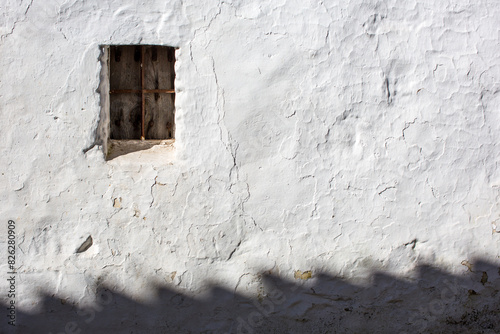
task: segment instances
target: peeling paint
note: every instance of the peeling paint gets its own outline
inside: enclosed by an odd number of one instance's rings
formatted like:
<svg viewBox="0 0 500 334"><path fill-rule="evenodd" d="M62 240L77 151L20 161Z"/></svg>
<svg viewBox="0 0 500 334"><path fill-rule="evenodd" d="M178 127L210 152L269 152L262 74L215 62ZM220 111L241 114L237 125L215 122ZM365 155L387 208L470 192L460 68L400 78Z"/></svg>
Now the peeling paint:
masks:
<svg viewBox="0 0 500 334"><path fill-rule="evenodd" d="M113 203L113 207L117 208L121 208L121 198L114 198Z"/></svg>
<svg viewBox="0 0 500 334"><path fill-rule="evenodd" d="M312 271L305 271L303 272L299 270L298 270L294 272L294 278L296 279L307 280L311 278L312 278Z"/></svg>
<svg viewBox="0 0 500 334"><path fill-rule="evenodd" d="M467 267L468 271L473 272L473 268L471 263L469 261L465 260L464 259L461 263L462 265Z"/></svg>

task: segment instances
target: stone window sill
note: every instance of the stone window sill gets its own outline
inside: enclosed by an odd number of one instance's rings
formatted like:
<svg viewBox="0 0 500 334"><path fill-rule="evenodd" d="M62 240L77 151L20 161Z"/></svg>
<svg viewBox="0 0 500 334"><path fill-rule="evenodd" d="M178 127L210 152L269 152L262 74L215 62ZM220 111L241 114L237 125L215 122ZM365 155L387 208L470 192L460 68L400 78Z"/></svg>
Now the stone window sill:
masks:
<svg viewBox="0 0 500 334"><path fill-rule="evenodd" d="M160 140L112 140L112 139L108 141L108 150L106 158L107 162L117 163L122 162L142 164L143 163L152 163L156 165L173 164L175 149L174 145L175 141L174 139Z"/></svg>

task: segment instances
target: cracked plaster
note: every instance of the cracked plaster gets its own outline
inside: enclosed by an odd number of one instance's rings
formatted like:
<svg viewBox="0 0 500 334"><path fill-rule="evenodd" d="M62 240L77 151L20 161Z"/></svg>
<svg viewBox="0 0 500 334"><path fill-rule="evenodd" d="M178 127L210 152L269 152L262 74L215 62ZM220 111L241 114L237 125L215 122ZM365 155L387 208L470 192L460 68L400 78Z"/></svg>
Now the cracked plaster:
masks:
<svg viewBox="0 0 500 334"><path fill-rule="evenodd" d="M153 1L145 7L135 0L124 6L110 1L6 1L1 22L2 78L0 85L2 135L1 192L3 217L17 220L21 284L32 286L18 306L25 309L36 307L37 293L48 290L81 301L92 297L90 287L98 276L127 294L140 299L151 281L166 281L190 296L202 293L208 276L231 289L257 294L254 274L268 270L291 280L297 270L330 272L350 280L360 276L371 266L403 277L419 263L431 263L455 273L463 272L462 260L477 257L495 260L500 256L496 223L500 218L498 205L500 177L498 165L500 129L500 92L499 29L500 7L492 1L476 5L466 1L439 2L347 1L336 3L286 0L265 3L173 1ZM176 142L167 163L129 156L105 162L101 145L94 145L100 112L100 44L165 44L176 47ZM94 242L88 251L75 255L75 250L89 234Z"/></svg>

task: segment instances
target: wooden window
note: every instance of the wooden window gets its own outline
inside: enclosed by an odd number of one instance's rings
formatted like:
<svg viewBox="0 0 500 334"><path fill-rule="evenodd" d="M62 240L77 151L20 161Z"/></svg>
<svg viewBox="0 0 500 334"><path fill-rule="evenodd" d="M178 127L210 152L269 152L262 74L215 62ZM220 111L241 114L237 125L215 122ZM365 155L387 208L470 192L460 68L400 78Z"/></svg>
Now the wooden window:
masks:
<svg viewBox="0 0 500 334"><path fill-rule="evenodd" d="M110 46L109 69L110 91L110 139L140 139L144 140L163 139L173 139L175 128L174 120L175 112L174 104L175 100L174 78L175 51L174 47L146 45L132 45L124 46Z"/></svg>

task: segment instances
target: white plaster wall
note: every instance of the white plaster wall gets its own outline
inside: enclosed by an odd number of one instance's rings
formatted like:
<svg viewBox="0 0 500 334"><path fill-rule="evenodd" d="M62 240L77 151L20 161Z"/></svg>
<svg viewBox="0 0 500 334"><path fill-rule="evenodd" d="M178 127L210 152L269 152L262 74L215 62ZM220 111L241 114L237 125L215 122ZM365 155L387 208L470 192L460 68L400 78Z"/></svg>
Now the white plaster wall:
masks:
<svg viewBox="0 0 500 334"><path fill-rule="evenodd" d="M300 286L313 283L320 272L363 286L370 284L374 270L411 281L417 265L430 264L458 277L469 274L463 263L480 259L494 263L498 260L500 235L494 231L500 222L499 194L500 82L500 4L496 1L234 1L110 1L2 0L0 22L1 188L2 220L15 219L18 233L19 308L27 313L41 311L41 295L70 300L76 307L92 303L100 283L135 301L146 304L154 300L156 284L196 299L205 299L212 285L249 297L263 293L261 274L265 272ZM176 46L176 148L162 162L125 156L105 162L102 145L94 145L100 112L100 44L156 44ZM236 331L235 319L213 317L198 320L215 331ZM94 243L84 254L74 252L90 234ZM295 271L313 271L310 280L294 279ZM311 305L292 310L297 317L305 317ZM0 249L7 248L4 230ZM0 272L8 271L4 260ZM151 328L160 326L153 318Z"/></svg>

